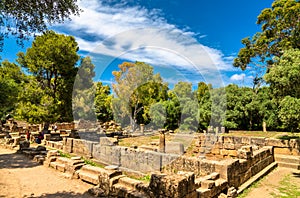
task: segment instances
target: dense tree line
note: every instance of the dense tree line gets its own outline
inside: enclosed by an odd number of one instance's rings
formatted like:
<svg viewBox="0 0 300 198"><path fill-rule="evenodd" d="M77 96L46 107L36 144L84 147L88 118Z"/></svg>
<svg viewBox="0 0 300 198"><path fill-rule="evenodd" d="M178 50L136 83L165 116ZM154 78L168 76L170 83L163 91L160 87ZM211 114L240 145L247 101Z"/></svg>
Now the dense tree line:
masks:
<svg viewBox="0 0 300 198"><path fill-rule="evenodd" d="M0 68L0 86L1 114L3 118L8 113L12 114L18 119L25 120L31 123L72 121L74 119L84 119L105 122L113 119L125 126L130 126L134 131L140 123L154 129L163 128L182 131L203 131L210 125L217 126L224 126L230 129L261 130L263 121L267 124L268 130L290 130L294 131L299 129L299 110L300 103L299 94L300 90L298 80L300 68L300 50L288 50L275 62L273 67L264 77L269 86L259 87L242 87L232 84L222 88L214 88L209 84L200 81L194 91L190 82L177 82L172 90L159 74L155 74L152 66L142 62L125 62L119 65L119 70L113 72L115 82L112 87L93 81L95 67L89 57L78 57L78 45L73 37L59 34L52 31L46 31L43 35L36 37L32 45L26 52L18 54L17 64L3 61Z"/></svg>
<svg viewBox="0 0 300 198"><path fill-rule="evenodd" d="M261 130L264 121L267 126L268 130L279 130L296 131L300 129L300 51L299 46L300 30L300 3L296 0L275 0L271 7L262 11L257 22L263 29L252 37L241 40L245 47L241 49L233 65L245 70L249 65L254 66L265 67L266 71L263 76L258 76L253 80L254 87L242 87L232 84L225 87L215 88L204 82L199 82L197 88L193 90L192 84L188 82L179 82L171 89L159 74L155 73L152 66L142 62L125 62L119 65L119 70L113 72L114 82L111 87L100 82L92 81L95 75L93 63L89 57L79 57L78 52L78 45L73 36L58 34L52 31L47 31L35 38L31 47L27 49L26 53L19 53L16 64L5 61L1 62L0 71L0 112L3 119L7 113L12 114L15 118L25 120L31 123L72 121L74 119L84 119L105 122L113 119L125 126L130 126L134 131L140 123L155 129L162 128L183 131L203 131L210 125L217 126L224 126L228 129ZM261 86L261 81L265 81L268 86Z"/></svg>

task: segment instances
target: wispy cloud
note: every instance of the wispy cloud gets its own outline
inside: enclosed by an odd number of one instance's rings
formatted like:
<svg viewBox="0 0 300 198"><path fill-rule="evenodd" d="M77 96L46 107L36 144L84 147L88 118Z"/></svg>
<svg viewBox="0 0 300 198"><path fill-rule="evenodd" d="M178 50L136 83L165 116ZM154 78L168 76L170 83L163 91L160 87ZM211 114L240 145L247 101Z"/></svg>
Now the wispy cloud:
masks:
<svg viewBox="0 0 300 198"><path fill-rule="evenodd" d="M230 79L232 81L239 81L244 80L246 75L244 74L235 74L231 76Z"/></svg>
<svg viewBox="0 0 300 198"><path fill-rule="evenodd" d="M207 35L200 36L196 33L185 29L179 29L176 25L168 23L162 15L160 10L151 10L138 6L128 6L125 4L120 4L108 5L99 0L90 0L88 1L80 1L79 4L84 11L79 17L73 17L71 22L65 23L64 26L59 26L60 30L67 32L77 32L75 36L81 50L96 54L100 54L135 61L143 61L153 65L158 65L161 67L175 67L181 70L198 72L209 80L211 77L215 80L219 76L219 71L224 71L231 70L231 63L232 57L224 57L223 53L219 50L203 45L197 41L196 37L201 38Z"/></svg>

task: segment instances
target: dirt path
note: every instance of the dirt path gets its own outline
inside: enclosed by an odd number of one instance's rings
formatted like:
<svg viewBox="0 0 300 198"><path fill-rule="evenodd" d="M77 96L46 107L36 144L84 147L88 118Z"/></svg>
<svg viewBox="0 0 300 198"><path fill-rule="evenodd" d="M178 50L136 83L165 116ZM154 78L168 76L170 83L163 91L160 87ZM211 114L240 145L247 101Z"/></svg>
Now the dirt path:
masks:
<svg viewBox="0 0 300 198"><path fill-rule="evenodd" d="M79 180L73 180L64 178L63 174L50 168L48 168L31 161L23 155L15 153L15 151L11 150L4 149L0 147L0 198L9 198L38 197L62 197L69 198L82 197L86 198L91 197L86 191L93 186L83 182Z"/></svg>
<svg viewBox="0 0 300 198"><path fill-rule="evenodd" d="M295 170L291 169L283 168L278 167L268 175L260 181L256 188L254 188L248 193L246 197L249 198L268 198L281 197L285 195L281 193L279 189L281 187L283 187L281 183L285 177L290 176L289 182L293 185L299 186L299 190L300 188L300 171ZM294 198L298 198L300 197L296 197Z"/></svg>

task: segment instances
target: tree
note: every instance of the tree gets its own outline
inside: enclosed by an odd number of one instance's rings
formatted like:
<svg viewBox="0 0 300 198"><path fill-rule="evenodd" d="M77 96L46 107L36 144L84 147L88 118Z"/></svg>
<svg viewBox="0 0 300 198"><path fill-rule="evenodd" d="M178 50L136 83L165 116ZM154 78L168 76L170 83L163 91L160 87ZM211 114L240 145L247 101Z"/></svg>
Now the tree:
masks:
<svg viewBox="0 0 300 198"><path fill-rule="evenodd" d="M300 129L300 99L295 98L290 96L286 96L280 103L280 106L279 117L282 122L284 127L292 131L293 132Z"/></svg>
<svg viewBox="0 0 300 198"><path fill-rule="evenodd" d="M153 67L145 63L141 62L129 63L131 62L125 62L119 65L120 71L113 71L116 83L112 85L115 93L118 98L113 100L113 106L114 112L119 112L117 120L130 120L130 125L134 131L137 124L147 124L150 122L149 117L150 106L155 103L162 99L166 98L167 90L167 85L162 83L162 80L159 74L153 74Z"/></svg>
<svg viewBox="0 0 300 198"><path fill-rule="evenodd" d="M6 27L1 29L3 30L0 34L0 50L2 49L4 36L12 35L17 37L19 43L24 39L28 39L30 35L36 33L45 31L47 29L47 25L50 25L56 23L62 23L72 15L79 15L80 10L77 4L77 0L53 0L49 1L31 0L2 0L0 3L0 25Z"/></svg>
<svg viewBox="0 0 300 198"><path fill-rule="evenodd" d="M198 130L201 131L206 130L208 127L210 123L211 117L211 108L212 104L210 90L211 92L212 88L210 84L207 84L203 82L199 82L198 85L197 89L194 93L195 96L198 102L198 109L199 107L198 116L197 114L199 124L198 126Z"/></svg>
<svg viewBox="0 0 300 198"><path fill-rule="evenodd" d="M180 106L180 123L179 130L186 131L196 131L198 128L198 121L197 117L198 111L198 103L194 96L193 97L192 88L192 83L186 82L178 82L174 87L173 91L176 95L178 99Z"/></svg>
<svg viewBox="0 0 300 198"><path fill-rule="evenodd" d="M72 110L72 91L75 77L78 69L75 66L79 58L77 53L78 49L78 46L73 36L66 36L61 34L57 34L52 31L48 31L40 36L37 36L33 42L31 48L27 49L26 53L19 53L18 61L20 65L27 69L34 77L38 85L53 104L59 113L59 117L57 121L73 121ZM32 79L29 83L34 82ZM50 111L48 116L51 116ZM35 83L32 87L35 87Z"/></svg>
<svg viewBox="0 0 300 198"><path fill-rule="evenodd" d="M283 53L285 49L289 49L291 48L296 49L300 49L300 4L299 0L275 0L273 3L271 8L267 8L262 11L258 17L257 24L261 26L262 31L257 33L250 39L249 37L242 40L242 43L245 47L239 50L238 56L234 61L234 66L239 67L244 70L251 63L257 63L257 61L263 62L263 65L271 66L273 63L272 56L280 57Z"/></svg>
<svg viewBox="0 0 300 198"><path fill-rule="evenodd" d="M18 98L18 102L16 110L16 119L24 120L30 123L53 123L57 121L60 116L60 113L58 107L55 102L53 98L48 94L46 92L42 87L40 83L38 82L34 76L28 76L28 79L22 85L22 91L19 92Z"/></svg>
<svg viewBox="0 0 300 198"><path fill-rule="evenodd" d="M93 79L95 76L94 68L95 68L94 64L92 62L90 57L86 57L81 59L80 63L74 84L73 89L73 95L72 99L73 113L74 119L77 120L82 119L92 121L96 121L96 118L94 108L95 87Z"/></svg>
<svg viewBox="0 0 300 198"><path fill-rule="evenodd" d="M160 102L153 104L150 108L150 112L149 112L151 119L151 125L152 125L154 129L161 129L165 127L166 123L167 116L166 113L166 109L164 103L165 102Z"/></svg>
<svg viewBox="0 0 300 198"><path fill-rule="evenodd" d="M7 61L3 61L0 66L0 118L2 117L8 113L12 113L15 109L16 105L18 101L17 98L18 94L21 89L21 83L25 80L25 76L21 69L17 64L11 63Z"/></svg>
<svg viewBox="0 0 300 198"><path fill-rule="evenodd" d="M111 105L113 97L112 98L110 87L107 85L103 85L102 82L97 82L96 85L96 90L94 103L95 107L95 112L98 120L102 122L106 122L112 120L113 118L112 108Z"/></svg>
<svg viewBox="0 0 300 198"><path fill-rule="evenodd" d="M275 64L274 65L264 77L266 81L270 84L270 87L275 97L279 100L280 100L284 97L289 95L289 96L297 98L300 98L300 86L299 82L300 72L300 50L294 50L293 49L285 51L281 58L277 58L277 60Z"/></svg>

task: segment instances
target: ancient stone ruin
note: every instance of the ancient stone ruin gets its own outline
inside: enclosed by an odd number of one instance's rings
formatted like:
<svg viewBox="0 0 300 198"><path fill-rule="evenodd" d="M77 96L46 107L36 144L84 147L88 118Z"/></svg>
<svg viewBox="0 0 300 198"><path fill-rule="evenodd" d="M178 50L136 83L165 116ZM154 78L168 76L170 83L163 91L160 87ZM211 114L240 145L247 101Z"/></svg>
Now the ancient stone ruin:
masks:
<svg viewBox="0 0 300 198"><path fill-rule="evenodd" d="M96 186L88 191L95 196L110 197L176 197L180 198L199 197L235 197L262 175L266 174L277 166L283 166L291 168L300 169L300 139L284 140L269 138L225 136L218 134L224 130L212 130L208 133L193 135L194 143L191 149L192 155L188 156L184 154L187 148L183 143L166 141L165 135L168 131L162 130L157 134L160 138L155 142L149 142L149 145L127 147L118 145L119 140L127 137L123 134L116 131L108 138L104 132L94 128L90 129L75 129L76 123L66 124L58 124L56 129L45 136L41 146L34 148L29 147L29 143L22 138L22 132L19 132L18 141L15 139L11 142L3 136L2 143L8 147L19 147L19 151L37 162L53 168L68 175L71 179L78 179ZM175 140L179 136L183 139L192 134L171 134ZM33 134L38 130L36 126L30 126ZM92 162L102 166L92 166L89 162ZM71 157L60 156L62 153L70 155ZM72 137L71 134L76 132L77 136ZM118 126L111 124L104 124L108 126ZM60 133L64 130L68 133ZM48 152L46 148L52 148ZM14 131L8 133L13 135ZM52 138L56 136L61 138Z"/></svg>

